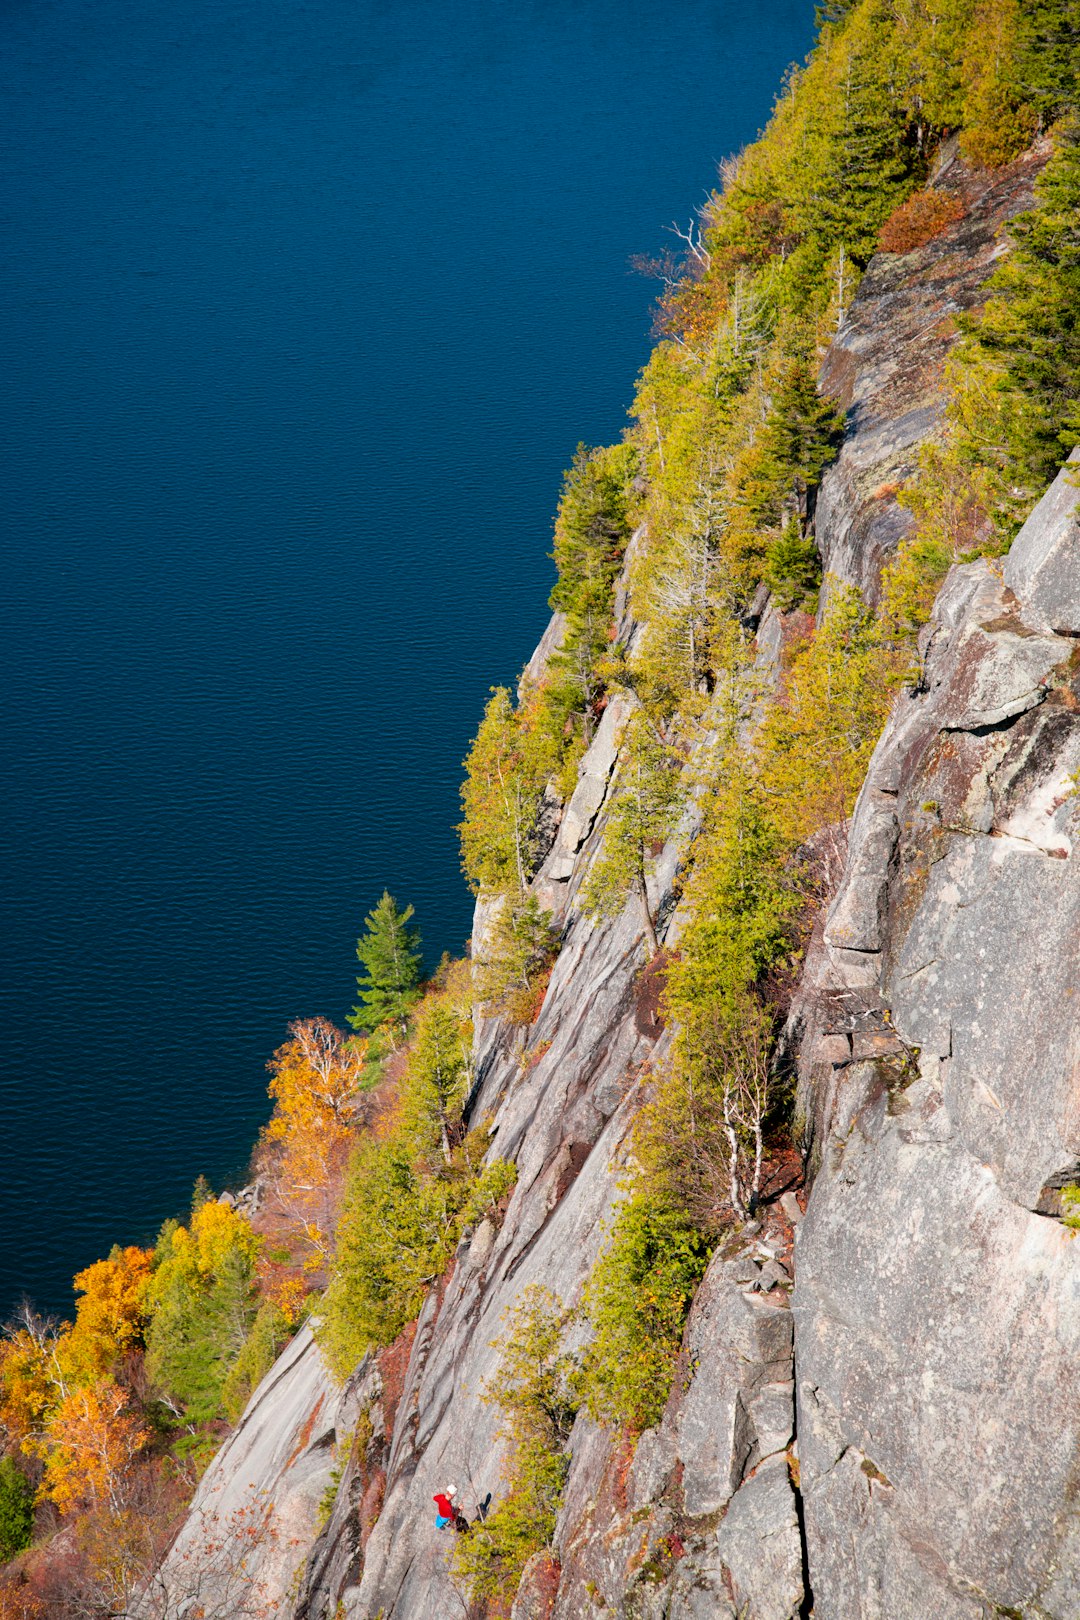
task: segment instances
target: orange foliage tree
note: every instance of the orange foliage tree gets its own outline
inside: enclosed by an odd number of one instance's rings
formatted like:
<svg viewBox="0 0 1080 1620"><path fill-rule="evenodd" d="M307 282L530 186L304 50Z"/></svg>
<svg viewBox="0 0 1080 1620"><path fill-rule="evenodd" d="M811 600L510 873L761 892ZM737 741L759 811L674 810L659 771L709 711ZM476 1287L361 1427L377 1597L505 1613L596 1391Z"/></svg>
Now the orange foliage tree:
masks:
<svg viewBox="0 0 1080 1620"><path fill-rule="evenodd" d="M17 1580L0 1585L0 1620L47 1620L47 1610L44 1603L33 1591L30 1586Z"/></svg>
<svg viewBox="0 0 1080 1620"><path fill-rule="evenodd" d="M273 1076L268 1090L276 1105L263 1138L278 1149L274 1181L279 1204L298 1228L310 1248L309 1266L314 1270L326 1258L352 1132L355 1100L367 1053L367 1041L349 1038L324 1018L294 1021L289 1027L292 1038L275 1052L267 1067Z"/></svg>
<svg viewBox="0 0 1080 1620"><path fill-rule="evenodd" d="M110 1371L118 1355L140 1341L147 1318L146 1287L151 1273L152 1251L130 1246L122 1249L116 1246L107 1259L100 1260L76 1275L73 1288L82 1296L77 1303L75 1325L65 1337L64 1353L79 1381L86 1381Z"/></svg>
<svg viewBox="0 0 1080 1620"><path fill-rule="evenodd" d="M129 1394L105 1378L88 1387L75 1389L63 1397L47 1424L48 1452L40 1497L53 1501L62 1512L105 1502L116 1514L122 1510L125 1487L136 1460L150 1439L149 1431L129 1408Z"/></svg>

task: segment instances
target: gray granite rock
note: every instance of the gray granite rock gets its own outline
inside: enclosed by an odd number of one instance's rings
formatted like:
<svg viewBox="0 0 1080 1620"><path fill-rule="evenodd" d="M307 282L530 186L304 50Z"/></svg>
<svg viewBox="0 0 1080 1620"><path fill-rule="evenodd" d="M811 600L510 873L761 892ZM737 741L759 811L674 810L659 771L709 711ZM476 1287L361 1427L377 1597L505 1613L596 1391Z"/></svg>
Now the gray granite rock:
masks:
<svg viewBox="0 0 1080 1620"><path fill-rule="evenodd" d="M136 1612L140 1620L205 1611L223 1617L269 1613L292 1584L298 1561L315 1540L319 1506L338 1458L338 1442L355 1425L357 1410L355 1386L340 1390L326 1370L308 1326L302 1328L254 1393L240 1421L204 1474L190 1510L165 1561Z"/></svg>
<svg viewBox="0 0 1080 1620"><path fill-rule="evenodd" d="M607 705L591 745L580 763L577 783L563 814L558 832L540 874L540 886L550 883L565 883L573 873L578 854L592 829L607 793L617 759L619 740L632 706L628 700L616 698Z"/></svg>
<svg viewBox="0 0 1080 1620"><path fill-rule="evenodd" d="M845 440L836 463L825 474L817 501L816 528L826 578L821 607L830 601L832 579L856 586L867 600L876 601L882 567L913 522L896 497L915 469L920 445L937 430L942 410L942 370L957 336L955 313L977 307L1001 246L1001 232L1008 219L1031 204L1033 183L1049 153L1045 142L1018 163L996 173L968 171L952 151L935 182L963 200L965 215L928 244L906 255L878 254L870 263L852 305L827 354L822 373L822 389L837 398L849 415Z"/></svg>
<svg viewBox="0 0 1080 1620"><path fill-rule="evenodd" d="M1073 636L1080 633L1080 447L1076 448L1015 539L1003 568L1003 580L1019 599L1026 622L1040 629Z"/></svg>
<svg viewBox="0 0 1080 1620"><path fill-rule="evenodd" d="M717 1533L717 1547L722 1563L730 1573L736 1610L748 1620L796 1620L803 1602L802 1551L795 1496L790 1481L786 1456L772 1456L761 1463L734 1496Z"/></svg>
<svg viewBox="0 0 1080 1620"><path fill-rule="evenodd" d="M727 1277L724 1267L712 1267L697 1299L687 1334L688 1353L694 1374L671 1428L672 1449L681 1462L683 1500L686 1512L694 1517L714 1512L728 1504L752 1458L760 1455L759 1439L752 1417L754 1399L763 1387L786 1381L790 1374L792 1347L792 1316L786 1304L747 1291ZM770 1439L775 1428L775 1417L770 1414Z"/></svg>
<svg viewBox="0 0 1080 1620"><path fill-rule="evenodd" d="M566 633L567 623L565 613L555 612L550 619L541 639L523 671L518 684L518 697L523 700L528 691L539 685L547 672L552 657L561 647Z"/></svg>
<svg viewBox="0 0 1080 1620"><path fill-rule="evenodd" d="M876 752L852 822L847 872L802 986L801 1104L815 1141L816 1181L796 1238L795 1308L801 1484L815 1620L982 1620L1005 1613L1041 1620L1075 1620L1080 1551L1075 1482L1080 1473L1080 1249L1072 1232L1037 1210L1047 1188L1080 1171L1080 1041L1075 1010L1080 1004L1080 701L1072 643L1028 619L1029 606L984 563L953 570L924 643L924 689L900 698ZM1040 556L1053 557L1074 520L1067 501L1039 517ZM828 1027L846 1019L852 1034L852 1063L836 1070Z"/></svg>
<svg viewBox="0 0 1080 1620"><path fill-rule="evenodd" d="M668 1597L667 1620L740 1620L731 1601L726 1573L720 1560L712 1563L696 1563L679 1571L672 1582Z"/></svg>

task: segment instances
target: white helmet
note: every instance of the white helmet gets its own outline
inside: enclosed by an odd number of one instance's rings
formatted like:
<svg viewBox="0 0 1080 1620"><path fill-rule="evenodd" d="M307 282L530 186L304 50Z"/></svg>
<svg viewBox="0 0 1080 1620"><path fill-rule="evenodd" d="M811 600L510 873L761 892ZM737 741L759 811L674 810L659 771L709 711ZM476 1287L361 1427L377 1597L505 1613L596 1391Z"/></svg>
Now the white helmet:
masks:
<svg viewBox="0 0 1080 1620"><path fill-rule="evenodd" d="M452 1499L457 1493L457 1487L454 1483L448 1486L446 1493L448 1497Z"/></svg>

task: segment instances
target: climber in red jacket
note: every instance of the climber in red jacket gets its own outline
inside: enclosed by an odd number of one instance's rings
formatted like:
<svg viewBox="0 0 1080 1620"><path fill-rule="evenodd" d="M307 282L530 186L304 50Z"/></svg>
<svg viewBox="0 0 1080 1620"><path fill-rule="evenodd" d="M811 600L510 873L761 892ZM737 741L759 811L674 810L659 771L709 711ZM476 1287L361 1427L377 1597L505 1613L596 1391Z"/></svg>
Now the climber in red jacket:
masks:
<svg viewBox="0 0 1080 1620"><path fill-rule="evenodd" d="M433 1498L437 1508L436 1529L442 1529L452 1524L459 1534L467 1533L472 1526L453 1500L457 1493L457 1486L449 1485L445 1493L437 1493ZM486 1518L491 1499L490 1491L483 1502L479 1504L475 1524L479 1524Z"/></svg>
<svg viewBox="0 0 1080 1620"><path fill-rule="evenodd" d="M436 1529L442 1529L455 1522L458 1515L453 1500L457 1493L456 1485L450 1485L445 1492L436 1494L433 1499L437 1508L436 1523Z"/></svg>

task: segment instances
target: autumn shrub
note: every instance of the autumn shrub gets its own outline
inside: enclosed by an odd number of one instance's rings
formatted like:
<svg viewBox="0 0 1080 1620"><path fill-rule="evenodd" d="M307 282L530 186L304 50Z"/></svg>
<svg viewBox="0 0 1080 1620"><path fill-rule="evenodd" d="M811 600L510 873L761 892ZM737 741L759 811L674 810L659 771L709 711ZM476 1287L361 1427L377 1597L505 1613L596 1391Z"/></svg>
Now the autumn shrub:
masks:
<svg viewBox="0 0 1080 1620"><path fill-rule="evenodd" d="M926 189L914 193L893 213L880 230L878 244L882 251L897 254L904 254L923 246L944 232L948 226L963 217L964 205L956 194L940 190Z"/></svg>
<svg viewBox="0 0 1080 1620"><path fill-rule="evenodd" d="M289 1027L290 1039L279 1048L266 1065L272 1077L267 1090L275 1105L262 1137L269 1194L289 1222L290 1236L302 1250L308 1271L317 1270L327 1259L350 1146L353 1140L355 1106L367 1063L368 1041L347 1037L326 1019L294 1020Z"/></svg>
<svg viewBox="0 0 1080 1620"><path fill-rule="evenodd" d="M640 1432L658 1422L668 1397L690 1304L708 1263L712 1243L681 1210L661 1206L644 1191L637 1189L619 1206L605 1250L589 1278L583 1306L594 1335L582 1358L581 1389L592 1417Z"/></svg>
<svg viewBox="0 0 1080 1620"><path fill-rule="evenodd" d="M11 1582L0 1580L0 1620L49 1620L48 1612L42 1599L26 1584L19 1579Z"/></svg>
<svg viewBox="0 0 1080 1620"><path fill-rule="evenodd" d="M127 1392L106 1378L65 1391L50 1421L44 1475L38 1494L39 1499L53 1502L63 1511L106 1504L116 1509L134 1465L151 1440L151 1434Z"/></svg>
<svg viewBox="0 0 1080 1620"><path fill-rule="evenodd" d="M506 1330L496 1346L499 1351L499 1369L484 1389L483 1398L501 1413L500 1434L508 1446L500 1498L485 1520L456 1541L452 1566L473 1601L510 1607L529 1558L551 1544L570 1464L567 1448L579 1401L576 1388L577 1364L561 1346L566 1323L560 1300L544 1287L532 1286L507 1316Z"/></svg>
<svg viewBox="0 0 1080 1620"><path fill-rule="evenodd" d="M85 1378L91 1378L113 1370L124 1353L141 1342L147 1319L146 1287L150 1277L153 1257L151 1252L132 1246L124 1248L114 1247L109 1256L78 1273L72 1282L78 1296L75 1323L66 1338L64 1357L69 1372Z"/></svg>

